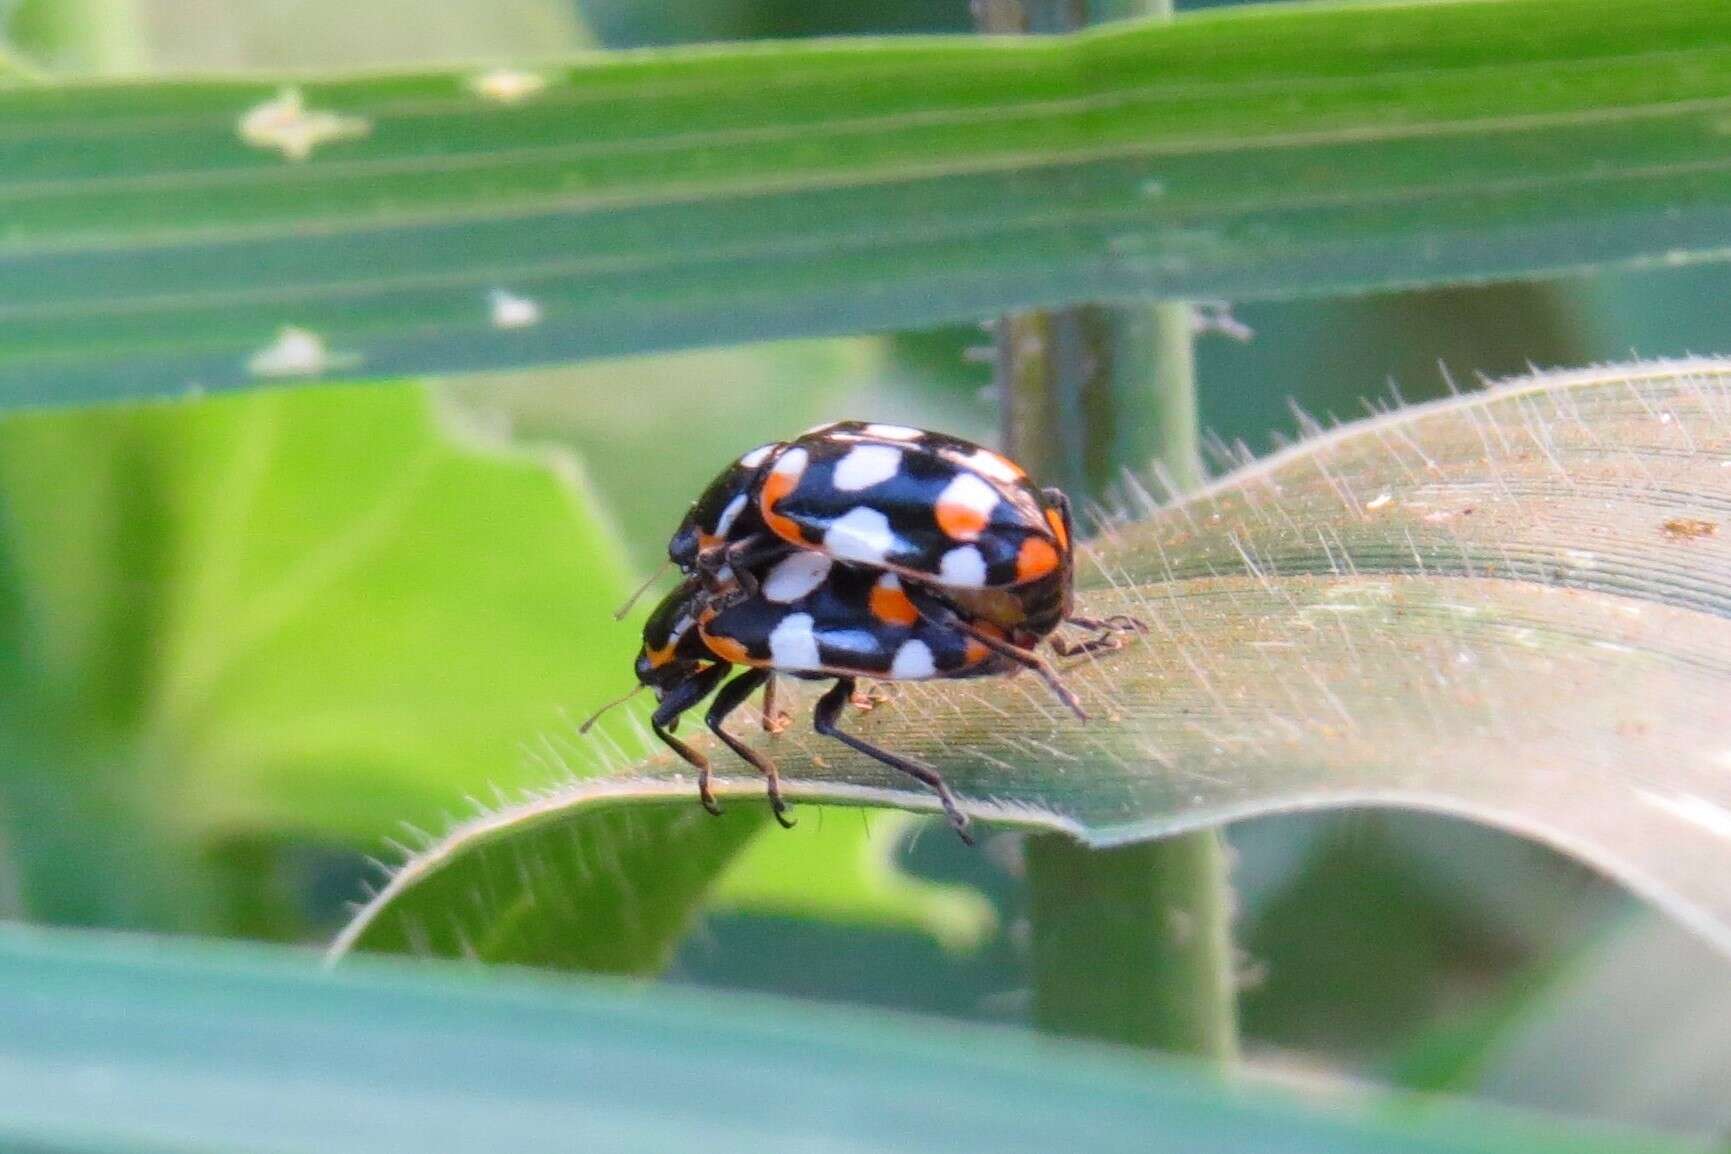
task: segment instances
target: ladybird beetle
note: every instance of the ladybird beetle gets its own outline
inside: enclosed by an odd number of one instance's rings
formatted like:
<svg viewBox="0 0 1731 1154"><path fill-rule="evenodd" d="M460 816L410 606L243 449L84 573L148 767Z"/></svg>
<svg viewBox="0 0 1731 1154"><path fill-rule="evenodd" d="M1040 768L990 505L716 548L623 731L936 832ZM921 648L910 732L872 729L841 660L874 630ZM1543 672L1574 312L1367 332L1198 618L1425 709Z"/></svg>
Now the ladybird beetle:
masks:
<svg viewBox="0 0 1731 1154"><path fill-rule="evenodd" d="M835 680L813 710L816 730L932 787L956 831L967 841L967 821L938 772L838 729L841 713L863 675L878 681L971 678L1033 670L1078 718L1087 720L1082 705L1036 648L1044 640L1062 657L1118 648L1125 633L1146 631L1131 617L1092 618L1073 615L1073 529L1069 504L1062 491L1036 488L1019 467L996 453L958 438L900 426L848 421L819 427L789 441L763 445L733 462L695 501L669 543L668 556L687 577L648 617L636 676L658 699L650 724L658 737L698 770L700 800L715 813L708 759L673 736L679 717L719 688L704 721L727 746L765 775L775 817L790 826L775 765L724 729L724 721L760 687L765 688L764 727L770 728L774 675ZM1063 623L1096 631L1094 638L1076 643L1054 635Z"/></svg>
<svg viewBox="0 0 1731 1154"><path fill-rule="evenodd" d="M822 554L800 550L757 573L759 593L748 596L711 593L697 577L680 584L650 615L636 669L639 681L653 690L659 702L649 721L656 735L698 771L700 801L712 812L720 812L713 795L709 759L672 735L680 716L719 688L705 716L706 725L731 749L765 776L773 812L783 825L791 825L775 764L725 729L725 720L774 675L835 680L814 707L815 730L924 783L936 793L952 826L966 841L968 822L940 774L929 767L879 747L840 728L841 716L862 675L886 681L977 677L1013 671L1015 663L957 628L922 617L896 574L834 562ZM745 671L727 680L736 665Z"/></svg>
<svg viewBox="0 0 1731 1154"><path fill-rule="evenodd" d="M896 425L848 421L818 427L793 440L760 446L725 469L695 502L669 544L669 559L686 572L741 574L740 587L749 595L755 565L778 557L788 546L819 551L837 560L885 568L965 597L967 591L1039 586L1064 589L1066 606L1073 562L1071 518L1067 499L1060 490L1036 488L1019 466L989 449L955 437ZM1010 599L977 595L967 604L971 616L1010 629L1024 615Z"/></svg>

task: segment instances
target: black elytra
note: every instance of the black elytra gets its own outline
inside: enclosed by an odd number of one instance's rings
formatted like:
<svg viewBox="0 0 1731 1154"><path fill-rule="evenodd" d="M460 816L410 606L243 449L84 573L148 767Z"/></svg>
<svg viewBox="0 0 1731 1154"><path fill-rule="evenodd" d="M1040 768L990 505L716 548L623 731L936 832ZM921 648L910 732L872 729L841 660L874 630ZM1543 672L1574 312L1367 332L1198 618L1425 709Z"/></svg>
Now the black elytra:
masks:
<svg viewBox="0 0 1731 1154"><path fill-rule="evenodd" d="M669 543L669 557L686 578L648 617L637 676L659 699L650 723L657 736L696 769L703 805L717 813L708 758L672 735L680 716L719 688L704 720L725 744L765 776L773 811L783 825L791 825L774 762L726 730L725 721L760 687L765 689L765 726L771 725L769 700L777 673L804 679L836 679L814 709L815 730L924 783L936 793L953 828L968 842L968 820L938 771L840 729L841 715L861 676L881 681L978 678L1032 671L1083 721L1083 706L1036 648L1044 640L1062 657L1113 650L1147 627L1132 617L1082 618L1072 613L1073 529L1068 501L1059 490L1037 488L1013 462L969 441L906 427L850 421L820 427L790 441L763 445L730 464L696 500ZM1094 631L1089 640L1073 643L1053 634L1064 623Z"/></svg>
<svg viewBox="0 0 1731 1154"><path fill-rule="evenodd" d="M717 575L725 568L750 575L756 562L772 558L784 546L821 551L839 560L874 566L959 589L998 589L1025 585L1071 566L1071 531L1067 501L1059 490L1037 488L1019 466L994 451L962 439L902 426L849 421L822 426L790 441L763 445L728 465L695 501L669 543L669 559L684 572Z"/></svg>

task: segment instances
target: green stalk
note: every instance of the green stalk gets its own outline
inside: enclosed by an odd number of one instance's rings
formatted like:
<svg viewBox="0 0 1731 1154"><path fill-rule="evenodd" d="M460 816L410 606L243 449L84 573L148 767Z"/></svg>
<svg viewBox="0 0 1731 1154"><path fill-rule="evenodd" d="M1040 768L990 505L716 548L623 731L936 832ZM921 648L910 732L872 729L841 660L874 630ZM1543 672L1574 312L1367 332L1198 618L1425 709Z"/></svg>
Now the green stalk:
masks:
<svg viewBox="0 0 1731 1154"><path fill-rule="evenodd" d="M1108 1040L1229 1062L1238 1052L1230 929L1231 902L1223 844L1217 832L1206 831L1100 852L1058 835L1033 835L1026 848L1031 911L1035 1022L1049 1032ZM997 363L1005 448L1036 475L1077 495L1098 495L1125 466L1139 471L1157 459L1177 488L1193 487L1200 479L1191 309L1180 301L1149 306L1089 307L1008 315L997 324ZM980 29L997 33L1064 31L1083 22L1080 0L985 0L977 9ZM1096 0L1091 9L1095 19L1171 15L1169 0Z"/></svg>

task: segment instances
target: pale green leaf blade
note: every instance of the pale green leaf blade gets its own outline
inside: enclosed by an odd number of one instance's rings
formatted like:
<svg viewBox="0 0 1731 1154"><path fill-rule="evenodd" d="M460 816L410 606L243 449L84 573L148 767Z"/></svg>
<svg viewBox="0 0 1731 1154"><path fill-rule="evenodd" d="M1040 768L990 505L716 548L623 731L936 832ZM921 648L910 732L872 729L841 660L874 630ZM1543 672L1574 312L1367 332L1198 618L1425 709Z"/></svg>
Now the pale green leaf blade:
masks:
<svg viewBox="0 0 1731 1154"><path fill-rule="evenodd" d="M1081 603L1092 612L1135 612L1153 628L1147 640L1069 671L1095 720L1076 723L1031 679L904 687L893 704L848 722L861 733L940 768L977 817L1067 831L1096 844L1117 844L1269 811L1365 803L1445 810L1521 832L1580 856L1650 898L1723 948L1731 948L1731 743L1731 363L1681 362L1538 377L1319 435L1102 539ZM480 859L531 847L513 834L530 823L582 840L595 796L692 807L690 783L661 761L634 779L574 786L457 830L416 858L349 928L337 948L366 943L381 925L477 916L426 898L425 879L449 871L452 885ZM761 745L781 763L794 799L932 809L930 795L798 726ZM736 804L760 805L760 783L734 776L721 789Z"/></svg>
<svg viewBox="0 0 1731 1154"><path fill-rule="evenodd" d="M21 1148L113 1152L179 1150L346 1154L542 1150L810 1152L814 1150L1040 1152L1078 1143L1097 1151L1168 1149L1207 1154L1602 1154L1680 1151L1694 1147L1451 1104L1392 1098L1297 1096L1238 1080L1229 1084L1176 1064L993 1030L886 1020L763 998L493 976L375 964L320 976L291 954L7 932L0 943L0 1136Z"/></svg>
<svg viewBox="0 0 1731 1154"><path fill-rule="evenodd" d="M1720 252L1731 217L1731 42L1719 0L1449 0L1414 4L1295 3L1225 9L1054 40L919 40L821 42L588 57L528 67L308 80L190 80L1 91L0 404L66 402L337 375L380 376L552 361L669 347L938 323L1038 303L1147 294L1239 299L1530 274L1616 262L1696 259Z"/></svg>
<svg viewBox="0 0 1731 1154"><path fill-rule="evenodd" d="M604 612L629 588L619 548L568 459L496 445L452 424L426 388L397 386L274 392L186 405L13 415L0 425L0 823L23 871L24 906L35 918L117 925L210 926L210 896L203 883L211 852L236 839L296 840L378 853L409 824L438 829L470 806L464 795L546 783L554 759L562 777L590 767L556 748L572 727L566 710L585 708L620 684L634 650L631 633Z"/></svg>

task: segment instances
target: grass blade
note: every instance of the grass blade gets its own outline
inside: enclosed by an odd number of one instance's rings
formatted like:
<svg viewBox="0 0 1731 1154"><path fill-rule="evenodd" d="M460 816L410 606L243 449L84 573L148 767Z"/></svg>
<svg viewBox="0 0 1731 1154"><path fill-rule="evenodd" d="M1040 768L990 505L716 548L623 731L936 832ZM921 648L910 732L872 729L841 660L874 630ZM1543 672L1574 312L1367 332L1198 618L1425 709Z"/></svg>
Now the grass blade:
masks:
<svg viewBox="0 0 1731 1154"><path fill-rule="evenodd" d="M0 89L0 404L72 402L319 377L461 370L759 338L926 324L1022 306L1148 294L1182 298L1242 298L1529 274L1615 261L1684 260L1719 251L1731 219L1731 27L1718 0L1630 6L1617 0L1450 0L1418 4L1294 3L1196 13L1164 26L1127 24L1069 37L807 43L587 57L530 70L351 76L321 81L185 80Z"/></svg>
<svg viewBox="0 0 1731 1154"><path fill-rule="evenodd" d="M1602 1134L1518 1115L1403 1099L1316 1101L1201 1077L1183 1067L995 1031L882 1020L767 999L496 976L484 984L444 968L375 965L322 977L292 954L12 932L0 936L0 1138L10 1148L122 1152L261 1150L326 1154L543 1150L807 1152L811 1150L1041 1152L1079 1142L1096 1151L1163 1149L1240 1154L1606 1154L1679 1151L1695 1147Z"/></svg>

